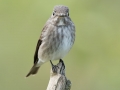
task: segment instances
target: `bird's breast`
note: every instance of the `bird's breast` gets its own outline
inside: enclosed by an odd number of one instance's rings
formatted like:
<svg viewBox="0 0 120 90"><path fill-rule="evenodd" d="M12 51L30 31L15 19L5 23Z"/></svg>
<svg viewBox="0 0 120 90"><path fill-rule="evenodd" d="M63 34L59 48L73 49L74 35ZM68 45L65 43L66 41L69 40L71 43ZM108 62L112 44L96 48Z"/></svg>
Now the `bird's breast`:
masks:
<svg viewBox="0 0 120 90"><path fill-rule="evenodd" d="M55 60L63 58L69 51L71 48L74 42L75 36L75 30L74 26L70 25L60 25L62 26L57 26L53 28L55 29L51 30L52 31L48 34L50 35L47 35L43 41L41 47L40 45L39 53L39 57L43 59L44 60Z"/></svg>
<svg viewBox="0 0 120 90"><path fill-rule="evenodd" d="M72 46L74 42L74 35L73 28L72 27L68 25L69 26L63 25L65 26L61 26L57 27L56 34L57 32L56 41L55 39L56 43L53 44L56 44L58 46L53 54L52 60L53 59L54 60L62 58L68 53ZM54 46L53 47L54 49Z"/></svg>

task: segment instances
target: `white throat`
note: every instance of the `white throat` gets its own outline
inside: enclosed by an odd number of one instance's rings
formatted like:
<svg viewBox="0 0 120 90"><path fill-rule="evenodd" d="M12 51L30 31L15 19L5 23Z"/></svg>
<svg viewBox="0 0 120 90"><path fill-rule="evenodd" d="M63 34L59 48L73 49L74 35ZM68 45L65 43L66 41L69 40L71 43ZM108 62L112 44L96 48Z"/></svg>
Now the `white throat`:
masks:
<svg viewBox="0 0 120 90"><path fill-rule="evenodd" d="M58 23L57 24L58 26L63 25L65 25L64 20L60 19Z"/></svg>

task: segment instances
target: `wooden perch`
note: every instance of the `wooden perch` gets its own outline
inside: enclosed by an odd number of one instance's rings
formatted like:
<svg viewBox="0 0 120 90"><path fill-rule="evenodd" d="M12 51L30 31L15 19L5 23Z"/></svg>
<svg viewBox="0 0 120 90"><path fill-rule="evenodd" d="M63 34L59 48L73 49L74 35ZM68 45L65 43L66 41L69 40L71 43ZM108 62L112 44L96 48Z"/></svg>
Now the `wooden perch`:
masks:
<svg viewBox="0 0 120 90"><path fill-rule="evenodd" d="M50 73L50 78L49 83L47 89L48 90L70 90L71 88L71 82L69 79L68 81L65 75L65 66L63 61L61 59L58 64L53 66Z"/></svg>

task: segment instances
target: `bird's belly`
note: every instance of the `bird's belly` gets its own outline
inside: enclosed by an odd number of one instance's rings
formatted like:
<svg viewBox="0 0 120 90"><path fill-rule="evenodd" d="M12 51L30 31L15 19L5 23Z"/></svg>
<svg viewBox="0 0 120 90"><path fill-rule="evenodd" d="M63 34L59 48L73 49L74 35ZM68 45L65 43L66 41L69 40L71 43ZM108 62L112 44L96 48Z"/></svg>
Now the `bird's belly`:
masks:
<svg viewBox="0 0 120 90"><path fill-rule="evenodd" d="M66 42L62 44L61 43L58 49L54 52L53 53L51 56L51 60L56 60L61 59L68 53L72 46L72 45L69 44L71 43Z"/></svg>
<svg viewBox="0 0 120 90"><path fill-rule="evenodd" d="M59 46L55 52L53 52L53 54L51 56L51 60L54 60L61 59L68 53L71 48L73 44L72 39L71 41L72 37L71 38L70 34L67 34L67 35L68 36L63 38L61 44L60 42Z"/></svg>
<svg viewBox="0 0 120 90"><path fill-rule="evenodd" d="M46 38L52 41L48 42L50 43L44 42L42 42L42 44L40 48L39 47L38 57L42 60L46 61L51 60L55 60L62 59L69 51L73 45L74 41L74 32L72 32L71 28L64 27L64 31L62 28L58 28L57 32L54 33L56 34L51 35L51 38ZM54 35L57 34L54 38L53 35ZM45 46L46 44L46 48Z"/></svg>
<svg viewBox="0 0 120 90"><path fill-rule="evenodd" d="M54 52L50 53L47 52L47 49L46 52L41 52L42 54L38 56L41 60L43 60L43 61L48 61L48 60L59 60L59 59L62 59L69 51L70 50L73 44L70 39L67 39L67 38L63 39L62 43L60 43L59 47ZM43 55L43 53L45 54ZM54 48L54 47L53 47ZM42 50L41 50L42 51Z"/></svg>

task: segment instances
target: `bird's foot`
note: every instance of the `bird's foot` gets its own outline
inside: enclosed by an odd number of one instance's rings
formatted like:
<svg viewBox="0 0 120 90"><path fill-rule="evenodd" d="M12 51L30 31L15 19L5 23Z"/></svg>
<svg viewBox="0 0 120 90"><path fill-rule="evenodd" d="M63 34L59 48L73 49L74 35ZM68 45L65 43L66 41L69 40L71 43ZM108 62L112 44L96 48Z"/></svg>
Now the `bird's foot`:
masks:
<svg viewBox="0 0 120 90"><path fill-rule="evenodd" d="M57 70L58 66L57 65L53 65L52 61L50 59L50 61L52 68L53 73L57 73Z"/></svg>

